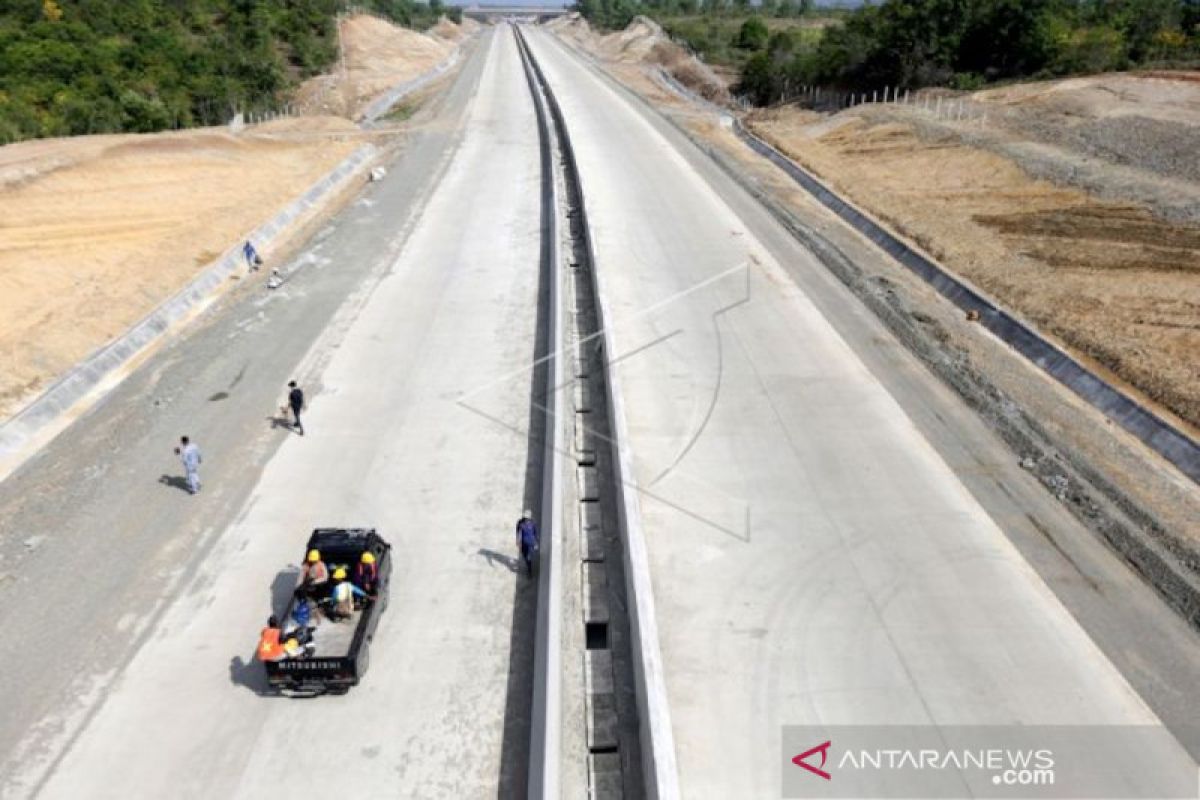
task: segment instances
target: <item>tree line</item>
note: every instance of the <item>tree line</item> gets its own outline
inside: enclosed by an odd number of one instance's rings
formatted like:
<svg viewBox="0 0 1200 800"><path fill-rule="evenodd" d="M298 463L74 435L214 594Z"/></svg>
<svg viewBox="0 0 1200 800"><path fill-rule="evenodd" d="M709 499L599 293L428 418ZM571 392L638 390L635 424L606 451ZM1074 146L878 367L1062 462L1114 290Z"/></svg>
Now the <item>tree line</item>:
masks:
<svg viewBox="0 0 1200 800"><path fill-rule="evenodd" d="M722 0L660 0L632 6L634 0L581 0L579 9L603 26L640 12L663 20L664 27L702 55L711 54L741 68L741 78L734 91L760 106L786 99L803 86L821 86L848 91L868 91L888 86L911 90L938 85L971 90L997 81L1101 72L1147 65L1194 66L1200 62L1200 0L886 0L844 14L814 37L802 27L780 28L770 20L780 12L778 1L759 8ZM718 28L710 23L707 36L695 33L695 25L680 25L667 10L688 2L703 2L700 8L711 15L741 13L744 21L721 42L711 42ZM742 54L723 57L721 46Z"/></svg>
<svg viewBox="0 0 1200 800"><path fill-rule="evenodd" d="M579 0L573 7L592 24L603 29L613 30L625 28L639 14L651 17L661 22L674 17L700 15L712 18L743 16L752 12L772 17L785 18L799 17L814 12L816 0L758 0L753 4L748 0Z"/></svg>
<svg viewBox="0 0 1200 800"><path fill-rule="evenodd" d="M336 21L344 0L0 0L0 143L38 137L117 132L145 132L226 122L237 108L273 108L284 102L299 81L325 70L338 56ZM428 27L445 11L440 0L420 4L409 0L367 0L354 3L412 27Z"/></svg>
<svg viewBox="0 0 1200 800"><path fill-rule="evenodd" d="M880 5L865 7L846 17L844 24L829 28L813 47L785 35L763 36L760 26L755 40L763 44L745 64L738 90L759 105L787 98L792 90L803 85L820 85L855 91L873 90L887 86L914 89L938 85L970 90L996 81L1112 71L1150 64L1173 66L1195 64L1200 58L1200 0L903 0L888 0Z"/></svg>

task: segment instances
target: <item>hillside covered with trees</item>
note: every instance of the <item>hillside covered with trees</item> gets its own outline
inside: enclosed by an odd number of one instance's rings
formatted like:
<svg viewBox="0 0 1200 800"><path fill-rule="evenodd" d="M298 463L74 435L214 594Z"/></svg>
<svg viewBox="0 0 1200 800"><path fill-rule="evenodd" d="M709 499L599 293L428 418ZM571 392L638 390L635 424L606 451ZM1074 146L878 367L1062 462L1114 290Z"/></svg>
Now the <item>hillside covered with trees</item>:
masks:
<svg viewBox="0 0 1200 800"><path fill-rule="evenodd" d="M337 59L336 16L346 6L342 0L0 0L0 144L25 138L110 132L144 132L226 122L236 108L268 108L283 102L298 81L321 71ZM440 0L426 4L405 0L365 0L354 4L415 28L431 25L444 10Z"/></svg>
<svg viewBox="0 0 1200 800"><path fill-rule="evenodd" d="M1200 0L887 0L839 14L837 19L817 29L780 25L779 18L814 12L811 3L771 0L756 6L740 0L582 0L577 8L595 24L609 26L638 13L655 18L671 33L705 57L740 68L742 78L737 90L760 105L778 101L805 84L855 91L878 89L887 86L913 89L931 86L975 88L997 81L1101 72L1150 65L1171 67L1200 65Z"/></svg>

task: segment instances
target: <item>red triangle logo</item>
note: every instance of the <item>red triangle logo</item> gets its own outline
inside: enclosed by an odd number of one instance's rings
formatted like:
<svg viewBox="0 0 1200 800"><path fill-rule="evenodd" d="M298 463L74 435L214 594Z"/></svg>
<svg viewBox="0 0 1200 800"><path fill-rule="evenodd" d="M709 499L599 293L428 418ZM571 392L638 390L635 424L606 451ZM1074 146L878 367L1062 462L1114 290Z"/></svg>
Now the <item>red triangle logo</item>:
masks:
<svg viewBox="0 0 1200 800"><path fill-rule="evenodd" d="M818 776L827 780L831 780L831 775L823 769L827 760L827 751L831 745L831 741L827 741L796 756L792 759L792 763L809 771ZM819 766L815 766L809 763L805 760L819 752L821 757Z"/></svg>

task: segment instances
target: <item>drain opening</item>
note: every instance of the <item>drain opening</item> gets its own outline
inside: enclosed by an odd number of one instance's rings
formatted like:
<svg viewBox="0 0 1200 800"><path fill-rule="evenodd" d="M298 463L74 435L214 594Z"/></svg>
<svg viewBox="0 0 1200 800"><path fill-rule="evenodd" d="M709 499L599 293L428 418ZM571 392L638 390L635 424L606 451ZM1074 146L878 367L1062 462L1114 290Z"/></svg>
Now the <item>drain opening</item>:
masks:
<svg viewBox="0 0 1200 800"><path fill-rule="evenodd" d="M590 622L585 624L585 641L587 650L605 650L609 648L608 622Z"/></svg>

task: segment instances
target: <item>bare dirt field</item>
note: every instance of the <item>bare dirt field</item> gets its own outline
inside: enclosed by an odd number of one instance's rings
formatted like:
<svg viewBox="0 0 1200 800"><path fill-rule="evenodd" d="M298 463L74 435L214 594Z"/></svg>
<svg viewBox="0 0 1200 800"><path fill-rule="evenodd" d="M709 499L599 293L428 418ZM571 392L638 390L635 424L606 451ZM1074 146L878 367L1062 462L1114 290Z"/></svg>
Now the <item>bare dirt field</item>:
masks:
<svg viewBox="0 0 1200 800"><path fill-rule="evenodd" d="M657 23L645 16L637 16L624 30L602 35L595 32L581 15L573 12L557 18L546 24L548 28L605 63L607 67L622 74L623 79L632 80L640 84L639 88L646 88L645 68L660 68L688 89L707 100L724 103L729 100L727 84L713 69L673 41Z"/></svg>
<svg viewBox="0 0 1200 800"><path fill-rule="evenodd" d="M478 27L478 23L467 19L461 27L443 17L429 32L423 33L391 24L371 15L361 14L344 19L341 24L342 45L345 61L329 74L315 77L304 83L297 92L297 103L306 113L331 114L356 120L374 98L390 88L427 72L449 57L457 43Z"/></svg>
<svg viewBox="0 0 1200 800"><path fill-rule="evenodd" d="M1188 209L1200 193L1200 85L1193 82L1123 75L1024 85L975 94L968 102L989 112L987 119L937 120L905 106L869 105L828 117L790 106L755 113L747 121L753 129L948 266L1064 344L1196 427L1200 422L1200 222Z"/></svg>
<svg viewBox="0 0 1200 800"><path fill-rule="evenodd" d="M0 149L0 346L0 416L5 416L56 376L123 331L180 288L205 265L296 196L358 146L349 137L291 140L268 132L234 135L220 129L146 136L115 136L20 143Z"/></svg>
<svg viewBox="0 0 1200 800"><path fill-rule="evenodd" d="M0 421L20 409L59 375L120 334L193 279L201 269L289 203L369 137L348 120L339 116L312 115L281 119L235 132L221 128L143 135L110 135L24 142L0 148ZM367 102L376 94L439 63L476 24L461 28L443 19L430 36L389 25L371 16L358 16L344 21L355 102Z"/></svg>

